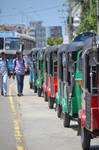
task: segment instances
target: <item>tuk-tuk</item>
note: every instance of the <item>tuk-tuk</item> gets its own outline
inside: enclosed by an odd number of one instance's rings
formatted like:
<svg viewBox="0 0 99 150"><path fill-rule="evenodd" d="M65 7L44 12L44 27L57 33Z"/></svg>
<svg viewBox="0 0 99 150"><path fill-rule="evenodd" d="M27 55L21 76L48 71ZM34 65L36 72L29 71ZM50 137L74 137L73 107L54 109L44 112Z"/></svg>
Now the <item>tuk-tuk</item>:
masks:
<svg viewBox="0 0 99 150"><path fill-rule="evenodd" d="M38 48L34 48L36 49L33 49L32 60L33 58L33 87L35 94L37 91L37 81L38 77L37 70L38 72L37 68L38 62L37 64L38 54L39 49Z"/></svg>
<svg viewBox="0 0 99 150"><path fill-rule="evenodd" d="M62 45L61 45L58 51L57 60L58 58L58 71L57 75L58 81L57 80L58 84L58 89L56 95L57 110L57 115L60 119L62 111L62 107L63 93L63 85L65 81L66 80L62 78L66 78L67 72L68 61L67 57L68 45L66 44ZM66 70L63 71L64 68ZM64 93L66 91L65 89ZM64 66L66 67L63 67ZM64 75L63 73L64 72Z"/></svg>
<svg viewBox="0 0 99 150"><path fill-rule="evenodd" d="M84 150L88 150L90 149L90 145L91 139L95 138L95 137L99 136L99 35L98 37L94 37L87 40L86 39L84 46L85 44L84 50L82 56L82 60L83 76L82 93L82 107L79 113L79 117L81 121L81 137L82 149Z"/></svg>
<svg viewBox="0 0 99 150"><path fill-rule="evenodd" d="M45 70L45 66L44 57L46 48L45 50L45 48L41 48L38 53L38 56L37 63L38 61L37 65L38 63L37 68L37 72L38 76L37 83L37 88L38 96L40 97L43 91L44 75Z"/></svg>
<svg viewBox="0 0 99 150"><path fill-rule="evenodd" d="M29 81L30 89L33 89L33 82L34 74L34 70L33 57L33 51L31 51L29 56L30 58L30 70Z"/></svg>
<svg viewBox="0 0 99 150"><path fill-rule="evenodd" d="M66 44L64 47L65 51L61 52L61 46L60 49L59 53L58 58L59 56L58 61L59 66L58 69L58 77L59 75L58 88L59 94L57 95L57 112L59 118L61 116L61 112L63 112L64 123L64 127L69 127L70 125L70 120L73 120L71 119L78 121L78 117L79 111L81 108L81 89L82 75L81 64L80 59L83 46L83 42L73 42L67 46ZM58 99L58 97L59 97L61 98Z"/></svg>
<svg viewBox="0 0 99 150"><path fill-rule="evenodd" d="M59 47L57 44L56 46L52 46L48 47L45 53L45 81L43 85L44 89L45 100L48 100L49 108L52 109L54 105L54 104L56 101L57 84L57 52Z"/></svg>

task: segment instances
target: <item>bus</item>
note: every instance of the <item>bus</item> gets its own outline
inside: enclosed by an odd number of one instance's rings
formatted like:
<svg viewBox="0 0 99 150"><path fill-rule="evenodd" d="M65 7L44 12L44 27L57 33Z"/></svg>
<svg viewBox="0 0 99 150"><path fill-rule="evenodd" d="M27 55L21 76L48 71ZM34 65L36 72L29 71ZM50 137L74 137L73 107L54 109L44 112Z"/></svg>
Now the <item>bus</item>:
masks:
<svg viewBox="0 0 99 150"><path fill-rule="evenodd" d="M6 56L6 57L9 61L9 67L11 71L13 67L12 66L13 62L12 64L14 58L15 58L17 50L18 51L22 51L22 53L24 56L28 55L31 50L35 47L35 41L33 37L23 34L16 32L0 32L0 51L5 52Z"/></svg>

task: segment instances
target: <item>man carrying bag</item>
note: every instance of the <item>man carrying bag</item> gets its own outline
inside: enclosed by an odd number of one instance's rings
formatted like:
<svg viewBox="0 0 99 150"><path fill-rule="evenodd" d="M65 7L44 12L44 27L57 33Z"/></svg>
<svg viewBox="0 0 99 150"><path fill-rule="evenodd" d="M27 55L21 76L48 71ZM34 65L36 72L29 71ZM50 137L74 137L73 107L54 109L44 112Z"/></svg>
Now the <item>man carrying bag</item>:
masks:
<svg viewBox="0 0 99 150"><path fill-rule="evenodd" d="M15 75L16 73L17 87L18 94L16 95L20 96L23 96L23 92L24 80L24 76L26 71L27 73L27 66L26 62L24 58L22 58L22 53L19 51L17 51L16 54L17 57L14 59L13 64L13 79L15 79Z"/></svg>

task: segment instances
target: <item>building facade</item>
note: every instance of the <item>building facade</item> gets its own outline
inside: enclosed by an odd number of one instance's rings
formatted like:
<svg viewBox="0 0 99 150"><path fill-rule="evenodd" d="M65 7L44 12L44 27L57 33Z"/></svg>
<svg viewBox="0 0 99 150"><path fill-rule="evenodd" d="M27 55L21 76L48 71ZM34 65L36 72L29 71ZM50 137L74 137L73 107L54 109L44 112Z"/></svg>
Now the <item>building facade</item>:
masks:
<svg viewBox="0 0 99 150"><path fill-rule="evenodd" d="M29 35L34 37L36 42L36 47L45 47L46 45L46 29L43 25L42 27L42 21L36 21L34 22L30 22L30 26L29 29L30 27Z"/></svg>
<svg viewBox="0 0 99 150"><path fill-rule="evenodd" d="M52 37L54 39L57 37L61 38L62 36L62 27L60 26L50 26L46 28L46 39L49 39L47 38Z"/></svg>

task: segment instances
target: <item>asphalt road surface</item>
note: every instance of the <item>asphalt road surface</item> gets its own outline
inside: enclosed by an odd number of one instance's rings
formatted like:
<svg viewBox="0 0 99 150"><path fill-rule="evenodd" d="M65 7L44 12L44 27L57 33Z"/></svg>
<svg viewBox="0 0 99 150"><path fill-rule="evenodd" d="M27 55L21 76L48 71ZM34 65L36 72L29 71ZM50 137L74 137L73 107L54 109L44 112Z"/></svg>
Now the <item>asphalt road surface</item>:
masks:
<svg viewBox="0 0 99 150"><path fill-rule="evenodd" d="M38 98L37 94L36 94L32 92L34 91L29 89L28 77L29 76L25 77L24 96L22 97L17 97L16 85L16 81L12 80L8 81L8 89L9 89L7 97L4 97L0 96L0 146L0 150L82 150L81 145L81 141L79 136L77 136L77 123L72 121L71 124L70 128L64 128L63 125L63 121L62 119L58 119L55 110L49 110L48 107L48 103L44 101L44 97ZM91 150L99 150L99 138L92 140L92 145Z"/></svg>

